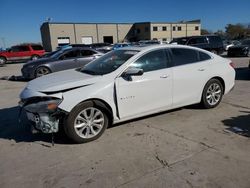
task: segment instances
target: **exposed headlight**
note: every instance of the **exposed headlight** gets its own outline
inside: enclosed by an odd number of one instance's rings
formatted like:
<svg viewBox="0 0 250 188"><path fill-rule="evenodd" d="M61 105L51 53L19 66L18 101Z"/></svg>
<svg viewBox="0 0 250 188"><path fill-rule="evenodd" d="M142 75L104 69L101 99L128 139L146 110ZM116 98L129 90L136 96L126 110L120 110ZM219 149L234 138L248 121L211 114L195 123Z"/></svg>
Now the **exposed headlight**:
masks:
<svg viewBox="0 0 250 188"><path fill-rule="evenodd" d="M47 97L43 97L42 99L41 97L39 101L39 98L29 99L26 102L22 102L22 100L19 104L24 107L25 110L31 112L36 113L49 112L53 112L57 109L59 105L62 101L62 99L51 98Z"/></svg>

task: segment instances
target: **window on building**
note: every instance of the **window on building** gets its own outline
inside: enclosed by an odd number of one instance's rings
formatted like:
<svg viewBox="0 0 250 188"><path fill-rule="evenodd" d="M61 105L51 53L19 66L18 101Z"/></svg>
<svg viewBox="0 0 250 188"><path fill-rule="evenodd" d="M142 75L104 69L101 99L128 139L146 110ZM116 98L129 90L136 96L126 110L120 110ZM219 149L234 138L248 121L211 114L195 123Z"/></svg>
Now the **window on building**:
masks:
<svg viewBox="0 0 250 188"><path fill-rule="evenodd" d="M173 26L173 31L176 31L176 26Z"/></svg>
<svg viewBox="0 0 250 188"><path fill-rule="evenodd" d="M147 32L149 31L149 27L145 27L144 31L145 29L145 32Z"/></svg>
<svg viewBox="0 0 250 188"><path fill-rule="evenodd" d="M199 30L199 26L195 26L195 30Z"/></svg>
<svg viewBox="0 0 250 188"><path fill-rule="evenodd" d="M137 32L138 35L139 33L140 35L141 31L138 27Z"/></svg>
<svg viewBox="0 0 250 188"><path fill-rule="evenodd" d="M178 31L181 31L182 29L182 27L180 26L178 26Z"/></svg>
<svg viewBox="0 0 250 188"><path fill-rule="evenodd" d="M158 27L153 27L153 31L158 31Z"/></svg>
<svg viewBox="0 0 250 188"><path fill-rule="evenodd" d="M167 41L167 38L163 38L162 41Z"/></svg>
<svg viewBox="0 0 250 188"><path fill-rule="evenodd" d="M165 26L163 26L162 29L162 31L167 31L167 27Z"/></svg>

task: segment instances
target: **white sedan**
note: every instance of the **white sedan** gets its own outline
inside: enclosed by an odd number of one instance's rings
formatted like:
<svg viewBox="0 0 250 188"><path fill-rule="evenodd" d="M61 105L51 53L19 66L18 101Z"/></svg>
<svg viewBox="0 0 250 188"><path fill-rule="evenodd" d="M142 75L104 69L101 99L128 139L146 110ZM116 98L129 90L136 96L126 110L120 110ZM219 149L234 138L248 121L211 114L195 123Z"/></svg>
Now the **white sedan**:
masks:
<svg viewBox="0 0 250 188"><path fill-rule="evenodd" d="M234 86L235 82L235 71L231 61L204 50L192 47L177 45L157 45L145 47L128 47L113 51L90 63L80 69L64 71L44 76L29 82L20 95L21 100L20 105L26 111L28 119L32 121L35 128L45 133L57 132L59 127L64 129L68 137L77 143L82 143L94 140L101 136L107 127L112 124L172 109L196 103L200 103L206 108L212 108L217 106L222 99L223 95L228 93Z"/></svg>

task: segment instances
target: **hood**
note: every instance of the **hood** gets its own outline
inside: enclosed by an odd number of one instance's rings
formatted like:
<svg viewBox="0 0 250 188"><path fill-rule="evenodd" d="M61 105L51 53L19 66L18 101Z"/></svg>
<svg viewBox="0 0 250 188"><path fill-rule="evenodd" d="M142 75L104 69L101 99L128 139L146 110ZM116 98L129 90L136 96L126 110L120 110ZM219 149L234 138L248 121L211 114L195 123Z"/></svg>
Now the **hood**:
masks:
<svg viewBox="0 0 250 188"><path fill-rule="evenodd" d="M31 61L29 61L26 63L25 63L23 67L33 66L34 65L38 65L45 64L45 63L53 61L53 59L51 58L39 58L39 59Z"/></svg>
<svg viewBox="0 0 250 188"><path fill-rule="evenodd" d="M96 76L85 74L75 70L71 69L71 70L62 71L40 77L29 82L27 86L27 89L34 91L42 92L46 93L50 93L63 92L74 88L83 87L89 85L91 85L95 83L103 77L101 76Z"/></svg>

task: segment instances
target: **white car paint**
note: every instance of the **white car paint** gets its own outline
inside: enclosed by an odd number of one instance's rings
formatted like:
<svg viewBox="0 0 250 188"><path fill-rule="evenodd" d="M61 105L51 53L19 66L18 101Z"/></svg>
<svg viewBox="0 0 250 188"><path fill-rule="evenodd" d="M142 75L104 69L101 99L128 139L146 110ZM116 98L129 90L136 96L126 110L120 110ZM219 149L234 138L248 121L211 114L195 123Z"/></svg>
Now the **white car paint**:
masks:
<svg viewBox="0 0 250 188"><path fill-rule="evenodd" d="M135 118L175 108L200 102L203 89L206 83L213 77L219 77L225 81L225 90L224 94L228 93L234 86L235 72L233 68L229 65L231 61L204 50L189 46L175 45L153 45L146 47L127 47L120 50L136 50L140 51L116 70L108 74L100 76L95 76L82 73L75 70L64 71L44 76L29 82L27 86L20 95L20 99L26 99L35 96L58 96L58 98L63 99L58 108L66 112L70 113L75 106L84 101L94 99L98 99L108 104L112 110L113 116L113 123L116 123ZM196 63L147 72L140 76L133 76L133 81L127 81L120 76L134 61L151 51L159 49L174 48L183 48L194 49L205 53L213 57L209 60ZM67 89L74 88L70 90Z"/></svg>

